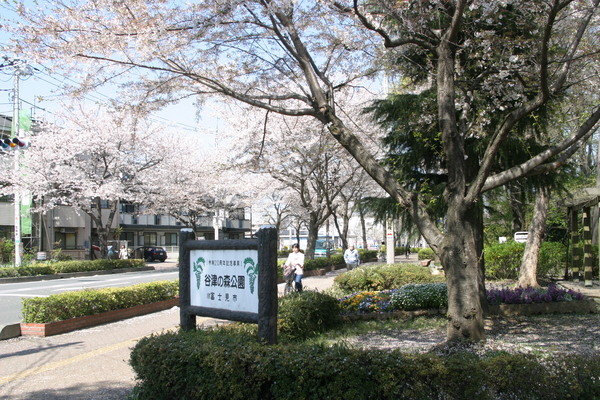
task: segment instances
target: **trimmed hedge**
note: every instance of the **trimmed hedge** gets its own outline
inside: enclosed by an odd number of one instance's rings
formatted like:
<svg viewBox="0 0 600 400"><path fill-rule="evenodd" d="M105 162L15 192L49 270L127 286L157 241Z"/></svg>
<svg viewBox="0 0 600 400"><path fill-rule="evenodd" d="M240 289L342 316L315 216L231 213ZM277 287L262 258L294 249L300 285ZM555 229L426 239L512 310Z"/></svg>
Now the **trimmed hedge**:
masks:
<svg viewBox="0 0 600 400"><path fill-rule="evenodd" d="M355 399L359 400L380 399L562 399L566 398L587 399L600 399L600 386L597 381L600 371L600 360L599 356L552 355L540 356L499 352L480 354L464 351L453 351L449 355L433 354L409 354L396 350L361 350L342 345L327 346L292 342L271 346L257 345L255 336L240 334L234 330L222 328L210 331L167 333L142 339L132 351L130 362L135 372L138 383L133 394L133 399L258 399Z"/></svg>
<svg viewBox="0 0 600 400"><path fill-rule="evenodd" d="M54 262L38 263L33 263L18 267L4 267L0 268L0 278L7 277L17 277L32 276L49 275L63 273L90 271L96 271L129 268L139 268L145 266L144 260L136 259L115 260L111 259L99 259L97 260L75 260Z"/></svg>
<svg viewBox="0 0 600 400"><path fill-rule="evenodd" d="M304 291L302 292L293 292L279 299L278 316L278 331L291 340L303 339L325 331L335 327L340 323L340 310L339 301L335 298L326 294L313 291Z"/></svg>
<svg viewBox="0 0 600 400"><path fill-rule="evenodd" d="M428 268L413 264L398 264L386 265L376 264L376 265L362 266L338 276L334 279L334 288L342 291L345 293L350 293L362 291L384 290L395 289L410 283L432 283L445 282L444 276L440 275L432 275Z"/></svg>
<svg viewBox="0 0 600 400"><path fill-rule="evenodd" d="M435 255L432 249L428 247L426 248L421 248L418 252L418 259L421 260L430 259L434 259Z"/></svg>
<svg viewBox="0 0 600 400"><path fill-rule="evenodd" d="M485 247L486 278L503 280L506 279L518 279L519 270L523 254L525 248L525 244L512 241L492 245ZM537 274L538 278L554 277L563 275L566 262L566 246L560 243L554 242L543 242L540 251L538 261Z"/></svg>
<svg viewBox="0 0 600 400"><path fill-rule="evenodd" d="M92 289L63 293L44 297L22 298L22 314L24 323L48 323L115 310L171 299L178 295L179 286L178 281L159 281L118 288Z"/></svg>

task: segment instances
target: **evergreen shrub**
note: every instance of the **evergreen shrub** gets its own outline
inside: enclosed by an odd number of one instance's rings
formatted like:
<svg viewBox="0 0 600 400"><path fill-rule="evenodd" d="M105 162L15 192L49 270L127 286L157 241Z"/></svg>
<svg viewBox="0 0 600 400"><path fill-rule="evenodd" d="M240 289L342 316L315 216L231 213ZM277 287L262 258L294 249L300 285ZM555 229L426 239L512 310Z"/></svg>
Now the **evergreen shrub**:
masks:
<svg viewBox="0 0 600 400"><path fill-rule="evenodd" d="M420 309L434 309L446 308L448 304L447 287L445 283L432 283L430 284L408 284L393 292L391 296L391 304L394 309L409 311Z"/></svg>
<svg viewBox="0 0 600 400"><path fill-rule="evenodd" d="M25 264L19 267L10 267L0 268L0 278L5 277L17 277L32 276L49 275L63 273L94 271L108 270L128 268L139 268L145 266L144 260L138 259L119 259L115 260L111 259L98 259L96 260L80 260L40 262Z"/></svg>
<svg viewBox="0 0 600 400"><path fill-rule="evenodd" d="M434 253L432 249L428 247L427 248L423 248L419 249L418 254L418 258L419 260L434 259Z"/></svg>
<svg viewBox="0 0 600 400"><path fill-rule="evenodd" d="M358 249L359 254L361 262L365 262L378 259L377 258L377 252L376 250Z"/></svg>
<svg viewBox="0 0 600 400"><path fill-rule="evenodd" d="M279 299L278 322L278 329L281 334L292 340L302 339L323 332L336 326L340 323L340 314L339 301L335 298L326 294L313 291L305 291L301 292L293 292Z"/></svg>
<svg viewBox="0 0 600 400"><path fill-rule="evenodd" d="M588 356L572 355L532 355L491 352L480 354L467 351L454 351L449 354L410 354L395 350L361 350L342 345L329 346L298 341L294 342L282 341L277 345L267 346L258 344L256 339L225 328L215 330L161 334L141 339L133 349L130 361L138 382L133 395L133 399L228 399L268 400L273 399L345 399L349 400L392 399L542 399L555 400L567 398L586 399L600 398L600 387L597 380L600 375L600 358L597 354Z"/></svg>
<svg viewBox="0 0 600 400"><path fill-rule="evenodd" d="M504 243L499 243L484 247L485 257L486 277L495 280L518 279L521 262L526 244L512 241ZM562 243L556 242L543 242L541 246L538 259L537 274L537 278L542 278L557 277L562 275L566 264L566 247Z"/></svg>
<svg viewBox="0 0 600 400"><path fill-rule="evenodd" d="M361 291L376 291L396 289L409 283L429 283L444 282L445 278L440 275L432 275L428 268L424 268L418 265L412 264L401 264L383 265L379 264L359 267L338 276L334 280L334 288L348 294Z"/></svg>
<svg viewBox="0 0 600 400"><path fill-rule="evenodd" d="M8 264L13 260L14 256L14 241L3 238L0 238L0 264Z"/></svg>
<svg viewBox="0 0 600 400"><path fill-rule="evenodd" d="M144 283L127 287L98 289L90 289L72 292L67 292L44 297L22 298L22 307L23 323L48 323L115 310L171 299L178 295L179 286L178 281L158 281L156 282Z"/></svg>
<svg viewBox="0 0 600 400"><path fill-rule="evenodd" d="M335 254L330 256L330 258L323 257L321 258L317 258L310 260L305 260L304 269L307 270L316 270L338 265L344 265L343 255Z"/></svg>

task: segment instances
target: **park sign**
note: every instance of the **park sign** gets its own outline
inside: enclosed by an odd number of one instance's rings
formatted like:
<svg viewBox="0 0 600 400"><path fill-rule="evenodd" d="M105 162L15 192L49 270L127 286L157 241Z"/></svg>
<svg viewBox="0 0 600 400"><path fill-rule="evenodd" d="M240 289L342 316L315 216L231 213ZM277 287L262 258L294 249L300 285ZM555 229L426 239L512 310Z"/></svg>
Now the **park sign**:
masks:
<svg viewBox="0 0 600 400"><path fill-rule="evenodd" d="M258 254L257 249L218 249L212 250L207 249L203 250L191 250L190 255L191 266L190 271L190 305L200 307L258 314Z"/></svg>
<svg viewBox="0 0 600 400"><path fill-rule="evenodd" d="M179 268L180 325L183 330L196 330L196 316L207 317L258 324L258 338L261 343L274 344L277 339L277 233L275 228L267 227L256 232L256 239L228 240L195 240L195 235L191 229L182 229L180 233Z"/></svg>

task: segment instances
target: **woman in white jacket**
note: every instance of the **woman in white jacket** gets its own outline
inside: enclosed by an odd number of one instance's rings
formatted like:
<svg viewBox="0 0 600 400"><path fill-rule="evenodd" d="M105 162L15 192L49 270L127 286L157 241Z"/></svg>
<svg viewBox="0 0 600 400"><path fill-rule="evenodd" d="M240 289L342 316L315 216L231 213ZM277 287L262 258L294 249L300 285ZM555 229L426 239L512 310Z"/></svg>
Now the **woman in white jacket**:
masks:
<svg viewBox="0 0 600 400"><path fill-rule="evenodd" d="M304 254L300 252L299 244L294 244L292 247L292 254L291 252L283 266L293 266L295 269L295 287L297 291L302 292L302 282L304 263Z"/></svg>

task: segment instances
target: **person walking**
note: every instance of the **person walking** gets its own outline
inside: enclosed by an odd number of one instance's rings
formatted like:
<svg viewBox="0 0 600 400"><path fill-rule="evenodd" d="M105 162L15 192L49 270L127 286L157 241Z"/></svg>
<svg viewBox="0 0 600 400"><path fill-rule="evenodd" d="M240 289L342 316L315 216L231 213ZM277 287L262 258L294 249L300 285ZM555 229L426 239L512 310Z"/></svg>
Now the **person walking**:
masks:
<svg viewBox="0 0 600 400"><path fill-rule="evenodd" d="M347 266L347 269L350 270L357 267L360 263L360 256L358 252L355 248L354 245L350 245L348 249L344 252L344 260Z"/></svg>
<svg viewBox="0 0 600 400"><path fill-rule="evenodd" d="M380 248L379 246L378 257L380 261L385 261L387 249L386 248L385 241L382 241Z"/></svg>
<svg viewBox="0 0 600 400"><path fill-rule="evenodd" d="M128 253L127 249L125 245L122 245L120 250L119 253L119 258L122 259L128 259Z"/></svg>
<svg viewBox="0 0 600 400"><path fill-rule="evenodd" d="M292 253L289 254L284 266L291 266L295 268L295 285L296 291L301 292L303 288L302 283L303 272L304 264L304 254L301 252L298 244L294 244L292 247Z"/></svg>

